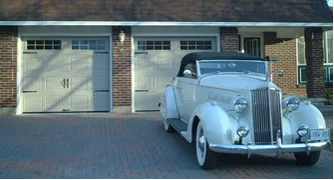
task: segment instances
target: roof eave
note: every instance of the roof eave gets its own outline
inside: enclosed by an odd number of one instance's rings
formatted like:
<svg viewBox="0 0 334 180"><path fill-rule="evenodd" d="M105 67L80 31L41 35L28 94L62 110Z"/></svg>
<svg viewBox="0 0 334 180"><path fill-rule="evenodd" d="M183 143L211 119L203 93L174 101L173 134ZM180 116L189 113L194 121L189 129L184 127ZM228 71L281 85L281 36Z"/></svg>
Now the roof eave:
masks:
<svg viewBox="0 0 334 180"><path fill-rule="evenodd" d="M160 21L0 21L0 26L201 26L222 27L226 26L235 27L332 27L334 23L320 22L279 22L176 22L164 21L166 22Z"/></svg>

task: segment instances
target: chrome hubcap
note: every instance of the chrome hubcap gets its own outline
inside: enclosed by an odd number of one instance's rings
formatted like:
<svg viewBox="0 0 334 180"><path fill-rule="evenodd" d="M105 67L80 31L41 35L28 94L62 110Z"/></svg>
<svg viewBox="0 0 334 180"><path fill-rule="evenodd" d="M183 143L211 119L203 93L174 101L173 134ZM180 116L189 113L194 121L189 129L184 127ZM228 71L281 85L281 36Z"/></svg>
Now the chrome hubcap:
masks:
<svg viewBox="0 0 334 180"><path fill-rule="evenodd" d="M204 135L202 136L198 139L198 146L199 148L203 153L204 149L204 148L206 140Z"/></svg>

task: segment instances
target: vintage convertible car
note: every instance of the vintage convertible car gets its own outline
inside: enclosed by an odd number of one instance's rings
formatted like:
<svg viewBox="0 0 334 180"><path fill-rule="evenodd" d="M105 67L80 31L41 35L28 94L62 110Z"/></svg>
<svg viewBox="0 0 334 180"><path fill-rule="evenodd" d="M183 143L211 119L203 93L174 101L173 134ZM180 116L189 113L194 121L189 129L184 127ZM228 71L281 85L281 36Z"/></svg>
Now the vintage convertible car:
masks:
<svg viewBox="0 0 334 180"><path fill-rule="evenodd" d="M281 91L270 79L267 60L256 56L239 53L221 53L190 53L183 58L177 75L171 84L167 85L161 98L160 111L164 119L164 127L167 132L178 131L189 143L196 142L196 152L198 163L203 169L211 169L215 167L218 153L246 154L248 158L253 154L265 154L278 156L282 153L294 153L297 162L303 165L314 165L318 160L322 149L329 144L330 131L326 127L324 119L320 111L308 101L301 101L296 97L290 96L283 99Z"/></svg>

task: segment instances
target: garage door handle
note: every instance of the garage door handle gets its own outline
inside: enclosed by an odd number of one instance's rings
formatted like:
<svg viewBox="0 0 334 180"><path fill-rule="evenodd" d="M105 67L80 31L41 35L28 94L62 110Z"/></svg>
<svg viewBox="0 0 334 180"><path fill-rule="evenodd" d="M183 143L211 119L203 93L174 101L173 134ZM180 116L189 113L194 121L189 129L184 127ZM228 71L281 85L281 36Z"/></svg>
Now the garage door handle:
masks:
<svg viewBox="0 0 334 180"><path fill-rule="evenodd" d="M23 52L23 54L37 54L37 52Z"/></svg>
<svg viewBox="0 0 334 180"><path fill-rule="evenodd" d="M148 52L135 52L135 54L148 54Z"/></svg>
<svg viewBox="0 0 334 180"><path fill-rule="evenodd" d="M93 52L96 54L108 54L110 52Z"/></svg>
<svg viewBox="0 0 334 180"><path fill-rule="evenodd" d="M135 90L135 92L148 92L150 90Z"/></svg>
<svg viewBox="0 0 334 180"><path fill-rule="evenodd" d="M95 92L109 92L109 90L95 90Z"/></svg>
<svg viewBox="0 0 334 180"><path fill-rule="evenodd" d="M69 78L67 78L67 88L69 88Z"/></svg>
<svg viewBox="0 0 334 180"><path fill-rule="evenodd" d="M23 93L37 93L37 91L23 91Z"/></svg>

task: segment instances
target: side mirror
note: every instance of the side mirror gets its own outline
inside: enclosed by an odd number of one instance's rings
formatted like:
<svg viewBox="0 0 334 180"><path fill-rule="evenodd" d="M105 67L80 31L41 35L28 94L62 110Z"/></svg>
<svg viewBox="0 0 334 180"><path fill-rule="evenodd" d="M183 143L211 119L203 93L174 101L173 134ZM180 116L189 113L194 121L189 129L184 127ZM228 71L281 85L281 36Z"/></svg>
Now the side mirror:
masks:
<svg viewBox="0 0 334 180"><path fill-rule="evenodd" d="M192 75L192 72L191 71L187 69L188 70L184 70L183 74L184 76L188 76Z"/></svg>
<svg viewBox="0 0 334 180"><path fill-rule="evenodd" d="M184 70L183 75L186 77L192 77L192 75L197 77L197 74L192 72L191 71L187 69L188 70Z"/></svg>
<svg viewBox="0 0 334 180"><path fill-rule="evenodd" d="M281 69L277 74L279 77L283 77L284 73L284 70Z"/></svg>

